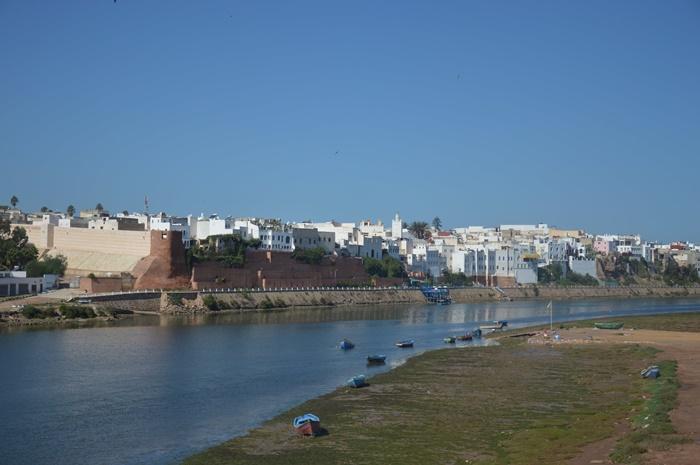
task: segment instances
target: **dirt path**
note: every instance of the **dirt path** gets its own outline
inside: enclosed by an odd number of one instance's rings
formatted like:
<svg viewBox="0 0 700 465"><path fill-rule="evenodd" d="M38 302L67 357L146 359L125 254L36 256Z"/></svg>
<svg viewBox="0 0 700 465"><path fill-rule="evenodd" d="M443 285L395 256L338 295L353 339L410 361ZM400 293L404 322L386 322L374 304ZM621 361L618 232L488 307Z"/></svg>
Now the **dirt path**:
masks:
<svg viewBox="0 0 700 465"><path fill-rule="evenodd" d="M669 331L637 330L611 331L588 329L573 329L561 331L562 343L582 344L599 343L642 343L652 345L662 350L660 357L677 360L678 364L678 375L681 385L678 394L679 405L670 415L676 430L690 439L689 443L678 445L667 451L652 451L647 454L645 462L649 465L697 465L700 461L700 333L689 333ZM625 427L618 427L615 435L605 440L590 444L583 449L581 454L570 461L570 465L611 464L608 456L614 446L616 439L624 433ZM531 342L535 343L540 342L536 336Z"/></svg>

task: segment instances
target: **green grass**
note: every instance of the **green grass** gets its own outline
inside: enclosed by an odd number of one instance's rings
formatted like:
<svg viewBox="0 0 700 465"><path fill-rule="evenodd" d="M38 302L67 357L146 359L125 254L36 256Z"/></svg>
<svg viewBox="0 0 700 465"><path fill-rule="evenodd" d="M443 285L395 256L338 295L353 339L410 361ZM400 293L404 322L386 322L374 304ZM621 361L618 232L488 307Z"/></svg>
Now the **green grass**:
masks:
<svg viewBox="0 0 700 465"><path fill-rule="evenodd" d="M643 329L673 331L690 332L700 332L700 312L689 312L687 313L682 313L640 316L633 316L606 318L576 321L567 323L560 325L564 328L583 327L592 327L594 322L606 322L619 321L625 323L624 329Z"/></svg>
<svg viewBox="0 0 700 465"><path fill-rule="evenodd" d="M376 464L380 463L509 465L559 464L576 455L583 445L613 435L614 424L642 407L640 368L652 363L656 349L637 345L615 346L610 345L551 347L529 345L519 340L504 340L502 345L470 349L448 349L429 352L409 360L405 365L370 379L370 387L357 390L344 387L285 412L249 433L187 459L188 465L205 464ZM307 412L318 414L329 435L311 439L301 439L291 429L292 417Z"/></svg>
<svg viewBox="0 0 700 465"><path fill-rule="evenodd" d="M627 434L617 443L616 448L611 455L612 460L616 463L635 465L641 465L643 461L643 455L648 449L665 450L678 443L687 442L687 438L677 434L668 413L677 406L677 392L679 385L677 377L677 363L673 361L663 361L658 364L661 370L661 377L654 380L645 380L644 392L647 398L643 404L641 410L632 420L633 431Z"/></svg>

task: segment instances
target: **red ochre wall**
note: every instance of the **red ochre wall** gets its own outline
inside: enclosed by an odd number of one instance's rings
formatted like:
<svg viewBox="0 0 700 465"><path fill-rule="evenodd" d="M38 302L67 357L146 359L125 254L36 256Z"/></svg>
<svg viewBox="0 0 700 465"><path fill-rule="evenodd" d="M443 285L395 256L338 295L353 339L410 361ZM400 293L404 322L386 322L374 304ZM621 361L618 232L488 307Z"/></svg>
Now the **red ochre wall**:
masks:
<svg viewBox="0 0 700 465"><path fill-rule="evenodd" d="M246 263L244 268L230 268L218 262L207 262L194 264L192 275L192 288L196 290L212 288L237 288L241 287L280 288L322 286L334 286L339 283L350 284L366 284L370 283L370 278L365 271L361 259L350 257L325 257L321 264L315 265L306 264L293 259L290 253L266 251L249 251L246 256Z"/></svg>
<svg viewBox="0 0 700 465"><path fill-rule="evenodd" d="M140 260L134 268L133 275L137 278L133 289L175 289L188 288L190 278L186 261L186 254L180 231L150 231L151 244L149 256Z"/></svg>

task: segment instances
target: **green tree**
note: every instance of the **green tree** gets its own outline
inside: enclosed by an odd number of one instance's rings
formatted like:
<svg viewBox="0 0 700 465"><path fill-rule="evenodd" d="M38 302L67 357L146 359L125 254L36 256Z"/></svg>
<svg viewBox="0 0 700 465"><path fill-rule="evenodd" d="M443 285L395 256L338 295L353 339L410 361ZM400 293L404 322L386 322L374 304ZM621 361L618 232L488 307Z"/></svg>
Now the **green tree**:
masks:
<svg viewBox="0 0 700 465"><path fill-rule="evenodd" d="M44 206L42 206L40 210L43 213L45 213L49 211L48 207Z"/></svg>
<svg viewBox="0 0 700 465"><path fill-rule="evenodd" d="M418 239L427 239L431 237L427 222L419 221L415 221L409 225L408 229L411 234Z"/></svg>
<svg viewBox="0 0 700 465"><path fill-rule="evenodd" d="M62 255L58 255L54 257L47 257L37 260L35 259L27 263L25 268L29 277L40 277L46 274L53 274L61 276L64 274L67 267L67 259Z"/></svg>
<svg viewBox="0 0 700 465"><path fill-rule="evenodd" d="M75 207L71 204L66 208L66 212L69 217L71 218L74 216L75 212Z"/></svg>
<svg viewBox="0 0 700 465"><path fill-rule="evenodd" d="M394 278L399 278L406 277L407 275L401 261L387 255L381 259L377 259L368 257L363 259L363 264L366 272L371 276Z"/></svg>
<svg viewBox="0 0 700 465"><path fill-rule="evenodd" d="M18 203L19 203L19 199L14 195L13 195L10 200L10 202L13 208L15 208Z"/></svg>
<svg viewBox="0 0 700 465"><path fill-rule="evenodd" d="M439 231L440 230L442 229L442 223L440 218L436 216L432 221L432 225L434 229Z"/></svg>
<svg viewBox="0 0 700 465"><path fill-rule="evenodd" d="M102 204L98 202L95 208L95 209L98 213L102 213L104 210L104 208Z"/></svg>
<svg viewBox="0 0 700 465"><path fill-rule="evenodd" d="M0 220L0 266L10 269L16 266L23 268L30 262L36 258L38 254L36 247L28 242L28 237L24 228L19 227L11 228L9 221Z"/></svg>

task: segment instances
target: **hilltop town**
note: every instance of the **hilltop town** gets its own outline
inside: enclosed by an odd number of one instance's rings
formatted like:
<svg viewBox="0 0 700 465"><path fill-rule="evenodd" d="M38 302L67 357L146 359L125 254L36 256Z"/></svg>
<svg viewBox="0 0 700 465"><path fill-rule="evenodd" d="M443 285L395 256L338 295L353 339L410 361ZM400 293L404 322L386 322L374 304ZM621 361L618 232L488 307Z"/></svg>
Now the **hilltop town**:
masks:
<svg viewBox="0 0 700 465"><path fill-rule="evenodd" d="M379 286L424 283L458 286L508 287L546 285L598 286L603 285L695 285L698 281L698 258L700 247L688 242L661 243L645 240L638 234L594 234L581 229L560 229L546 224L483 226L467 226L444 230L440 220L405 222L398 213L386 226L381 220L352 222L286 222L279 219L199 215L175 216L164 213L150 214L124 211L112 214L99 203L95 208L78 211L71 205L63 213L45 209L31 214L18 208L14 195L10 206L0 206L1 237L0 262L0 297L41 292L60 284L88 293L145 289L286 288L313 286Z"/></svg>

